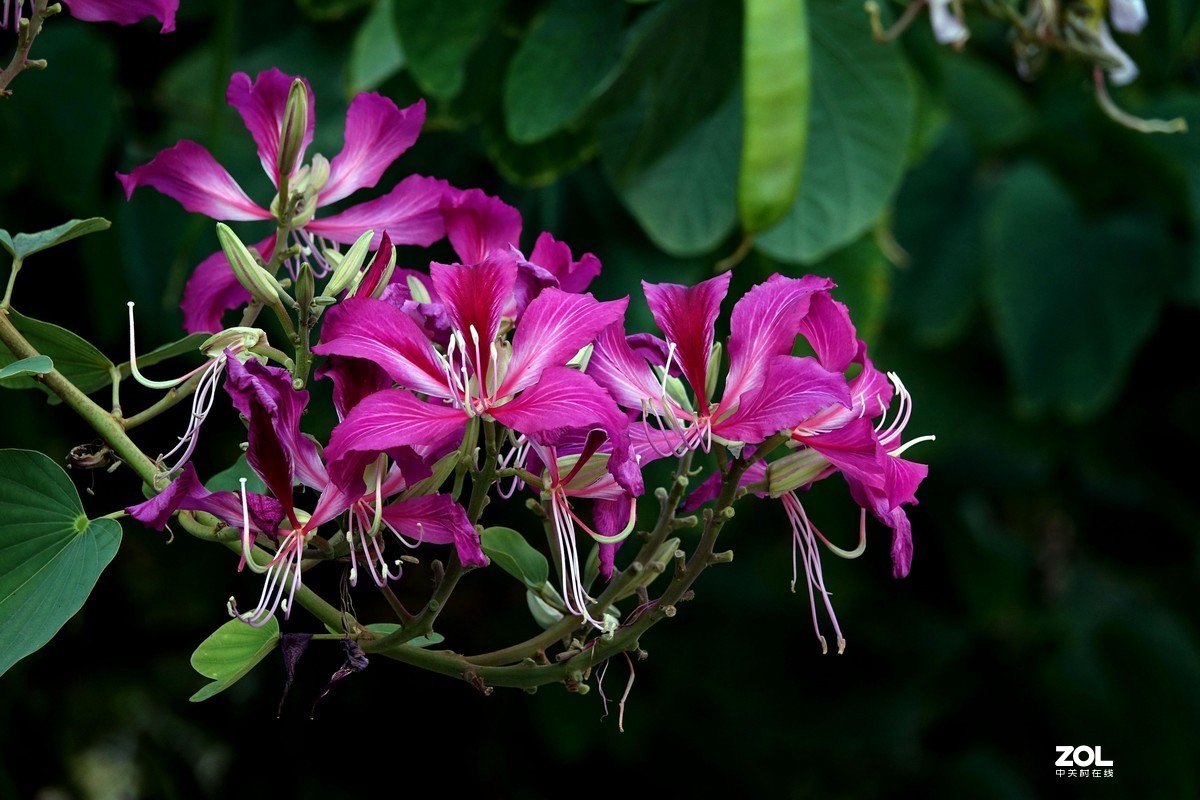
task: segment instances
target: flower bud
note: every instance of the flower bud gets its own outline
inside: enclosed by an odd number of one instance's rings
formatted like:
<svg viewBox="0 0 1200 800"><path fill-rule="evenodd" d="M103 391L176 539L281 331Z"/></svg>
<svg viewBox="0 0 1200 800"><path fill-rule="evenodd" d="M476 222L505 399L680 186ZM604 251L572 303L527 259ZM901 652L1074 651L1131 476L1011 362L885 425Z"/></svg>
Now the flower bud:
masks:
<svg viewBox="0 0 1200 800"><path fill-rule="evenodd" d="M364 297L379 298L388 285L396 263L396 252L386 231L382 235L376 255L370 266L363 273L357 284L349 294L353 297Z"/></svg>
<svg viewBox="0 0 1200 800"><path fill-rule="evenodd" d="M239 283L250 293L252 297L266 305L274 306L281 305L280 296L283 292L274 278L258 262L252 253L230 228L223 223L217 223L216 230L223 251Z"/></svg>
<svg viewBox="0 0 1200 800"><path fill-rule="evenodd" d="M321 296L326 297L335 297L350 285L360 271L368 253L373 234L373 230L368 230L360 236L345 255L341 256L330 279L323 290Z"/></svg>
<svg viewBox="0 0 1200 800"><path fill-rule="evenodd" d="M721 364L722 346L720 342L714 342L710 352L710 359L705 381L705 401L709 400L714 396L717 386Z"/></svg>
<svg viewBox="0 0 1200 800"><path fill-rule="evenodd" d="M282 122L277 161L278 170L281 174L290 176L294 171L305 147L304 140L308 129L309 117L309 101L307 88L302 79L298 78L293 81L289 91Z"/></svg>
<svg viewBox="0 0 1200 800"><path fill-rule="evenodd" d="M315 293L315 281L311 267L308 262L302 262L297 276L295 294L296 302L300 309L302 314L307 314L313 304Z"/></svg>

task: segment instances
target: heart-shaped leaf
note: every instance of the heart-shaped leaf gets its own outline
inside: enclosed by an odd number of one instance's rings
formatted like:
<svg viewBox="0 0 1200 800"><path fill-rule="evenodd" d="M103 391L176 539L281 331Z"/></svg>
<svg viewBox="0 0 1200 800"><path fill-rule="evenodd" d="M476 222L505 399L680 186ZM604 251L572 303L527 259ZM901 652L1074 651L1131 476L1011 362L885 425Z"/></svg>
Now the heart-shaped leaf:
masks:
<svg viewBox="0 0 1200 800"><path fill-rule="evenodd" d="M42 647L82 606L102 572L115 555L121 540L120 524L110 519L88 520L76 490L66 472L45 455L31 450L0 449L0 621L0 675L18 660Z"/></svg>
<svg viewBox="0 0 1200 800"><path fill-rule="evenodd" d="M484 530L481 535L482 548L487 556L507 572L523 582L529 588L536 589L546 583L549 575L549 567L545 556L534 548L516 531L510 528L497 526Z"/></svg>
<svg viewBox="0 0 1200 800"><path fill-rule="evenodd" d="M33 254L87 234L108 229L111 225L109 220L98 217L83 219L74 219L50 229L32 234L22 233L11 236L5 231L0 231L0 245L16 258L23 260Z"/></svg>

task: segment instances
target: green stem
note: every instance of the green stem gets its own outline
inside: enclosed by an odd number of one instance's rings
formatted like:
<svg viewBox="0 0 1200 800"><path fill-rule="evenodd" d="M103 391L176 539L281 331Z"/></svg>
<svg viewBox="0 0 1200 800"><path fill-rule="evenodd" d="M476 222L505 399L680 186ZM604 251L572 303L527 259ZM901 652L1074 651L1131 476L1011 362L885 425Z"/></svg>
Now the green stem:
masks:
<svg viewBox="0 0 1200 800"><path fill-rule="evenodd" d="M40 377L46 386L63 400L65 404L85 420L104 440L111 449L147 484L153 487L159 474L155 465L127 435L121 422L90 399L56 369ZM40 355L12 324L5 310L0 310L0 339L17 358L25 358Z"/></svg>
<svg viewBox="0 0 1200 800"><path fill-rule="evenodd" d="M18 273L23 265L23 259L18 257L14 257L10 275L2 301L0 301L0 311L10 307L12 295Z"/></svg>

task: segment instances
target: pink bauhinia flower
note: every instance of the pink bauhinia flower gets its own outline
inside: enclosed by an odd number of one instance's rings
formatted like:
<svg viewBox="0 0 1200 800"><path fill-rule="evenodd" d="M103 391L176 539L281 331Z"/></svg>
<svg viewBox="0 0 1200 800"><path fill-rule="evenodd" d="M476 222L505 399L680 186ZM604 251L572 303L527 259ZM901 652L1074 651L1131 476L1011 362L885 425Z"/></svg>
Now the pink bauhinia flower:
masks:
<svg viewBox="0 0 1200 800"><path fill-rule="evenodd" d="M302 167L304 155L313 138L312 92L304 82L302 93L292 89L296 79L274 68L260 73L253 82L245 72L233 75L226 93L228 103L238 110L257 147L261 165L277 190L286 189L289 197L276 196L266 207L255 202L204 147L185 139L128 173L117 175L128 197L140 186L150 186L178 201L186 210L224 221L278 220L289 226L289 245L295 244L320 278L331 268L322 253L333 243L351 244L366 230L374 230L373 248L386 231L393 243L427 246L445 235L440 205L449 185L444 181L416 175L407 177L388 193L329 216L318 216L318 210L377 184L384 171L416 141L426 113L423 100L403 109L377 93L360 93L351 102L346 118L343 150L330 161L318 154ZM194 331L220 329L222 312L247 302L250 296L237 282L222 253L204 260L190 279L184 295L185 328ZM272 235L254 247L267 259L278 244ZM289 94L306 96L308 113L289 113L306 103L289 100ZM299 258L288 261L294 274Z"/></svg>
<svg viewBox="0 0 1200 800"><path fill-rule="evenodd" d="M133 24L148 16L153 17L161 23L161 34L173 32L179 0L60 0L75 18L91 22L113 22L123 25ZM0 28L8 27L11 21L12 28L17 28L26 0L4 0L0 12Z"/></svg>

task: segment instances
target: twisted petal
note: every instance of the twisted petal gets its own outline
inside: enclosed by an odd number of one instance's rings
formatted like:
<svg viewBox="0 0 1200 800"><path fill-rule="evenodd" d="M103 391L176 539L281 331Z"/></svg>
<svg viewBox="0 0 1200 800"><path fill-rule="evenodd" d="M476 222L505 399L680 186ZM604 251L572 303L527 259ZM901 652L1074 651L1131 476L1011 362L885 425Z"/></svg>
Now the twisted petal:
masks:
<svg viewBox="0 0 1200 800"><path fill-rule="evenodd" d="M186 284L181 305L184 317L184 327L189 333L204 332L215 332L223 330L222 317L225 311L243 306L252 299L248 291L239 283L222 251L218 251L205 259L198 265ZM275 244L276 234L272 234L254 246L265 260L269 260Z"/></svg>
<svg viewBox="0 0 1200 800"><path fill-rule="evenodd" d="M317 368L314 374L318 379L329 378L333 383L333 400L339 419L343 419L355 405L367 396L391 386L391 381L386 372L372 360L330 356L322 366Z"/></svg>
<svg viewBox="0 0 1200 800"><path fill-rule="evenodd" d="M171 515L180 510L202 511L212 514L233 528L242 528L243 518L240 496L233 492L210 492L202 486L195 472L194 466L190 462L185 464L182 471L170 485L156 496L142 503L125 509L133 518L156 530L163 530ZM248 492L247 499L251 530L273 535L285 515L282 505L273 498Z"/></svg>
<svg viewBox="0 0 1200 800"><path fill-rule="evenodd" d="M275 68L258 73L252 84L248 74L240 72L233 75L227 88L226 97L228 104L236 108L255 142L263 169L277 188L279 184L278 158L280 139L289 91L294 79ZM309 105L308 125L303 138L303 146L297 151L296 162L288 166L288 175L292 174L302 160L304 152L311 143L313 136L315 113L314 97L311 88L305 79Z"/></svg>
<svg viewBox="0 0 1200 800"><path fill-rule="evenodd" d="M473 264L481 261L494 251L507 251L510 246L518 246L522 223L521 217L518 211L497 198L488 195L477 189L463 191L451 190L446 196L441 209L444 220L448 239L462 263Z"/></svg>
<svg viewBox="0 0 1200 800"><path fill-rule="evenodd" d="M273 440L286 451L294 477L306 486L318 490L324 489L329 480L315 443L300 432L300 418L310 400L308 391L295 389L289 372L285 369L263 365L252 359L242 363L235 358L230 358L227 365L226 387L236 408L251 422L251 431L255 430L254 415L263 415L271 428ZM253 466L256 455L252 442L247 456ZM275 487L268 482L274 492ZM276 497L284 496L276 492Z"/></svg>
<svg viewBox="0 0 1200 800"><path fill-rule="evenodd" d="M808 310L812 293L833 287L832 281L810 276L799 279L786 278L776 274L765 282L754 287L735 304L731 317L731 333L729 341L730 368L724 391L725 402L734 401L742 394L760 385L768 364L773 357L790 354L795 337Z"/></svg>
<svg viewBox="0 0 1200 800"><path fill-rule="evenodd" d="M343 150L331 161L329 181L320 193L317 204L321 206L335 202L348 196L357 189L374 187L385 170L416 141L425 118L425 105L423 99L401 111L392 100L375 93L360 93L352 101L346 116Z"/></svg>
<svg viewBox="0 0 1200 800"><path fill-rule="evenodd" d="M326 318L322 332L324 341L312 350L319 355L348 356L373 362L383 369L392 380L406 388L439 398L451 397L440 361L421 328L403 311L383 301L369 298L352 298L332 308Z"/></svg>
<svg viewBox="0 0 1200 800"><path fill-rule="evenodd" d="M378 248L383 232L386 231L394 244L428 246L442 237L446 231L438 207L448 184L444 181L412 174L403 180L389 193L379 198L356 205L330 217L316 219L305 225L305 230L342 244L352 244L367 229L375 231L370 247Z"/></svg>
<svg viewBox="0 0 1200 800"><path fill-rule="evenodd" d="M454 502L449 495L435 494L400 501L384 508L383 517L386 523L410 539L438 544L454 544L461 563L468 566L486 566L489 562L481 547L479 535L462 506Z"/></svg>
<svg viewBox="0 0 1200 800"><path fill-rule="evenodd" d="M708 406L705 394L706 378L714 336L715 321L719 313L721 302L726 295L732 274L727 272L691 287L673 284L650 284L643 281L644 291L653 316L669 342L675 343L683 371L695 393L700 412L707 413Z"/></svg>
<svg viewBox="0 0 1200 800"><path fill-rule="evenodd" d="M858 353L860 342L857 338L856 330L850 319L846 305L834 300L825 290L812 295L808 311L801 321L800 332L810 342L821 365L832 371L843 373Z"/></svg>
<svg viewBox="0 0 1200 800"><path fill-rule="evenodd" d="M187 211L200 213L217 220L240 221L272 218L270 212L255 204L231 176L204 147L190 140L182 140L174 146L162 151L149 162L132 170L129 174L116 173L128 199L137 187L150 186L179 202Z"/></svg>
<svg viewBox="0 0 1200 800"><path fill-rule="evenodd" d="M152 16L162 24L160 32L164 34L173 32L175 28L175 17L178 6L178 0L61 0L75 18L89 22L108 21L123 25L133 24L148 16Z"/></svg>
<svg viewBox="0 0 1200 800"><path fill-rule="evenodd" d="M629 298L608 302L598 302L590 295L572 294L549 287L537 296L525 311L514 335L512 356L502 385L496 393L501 397L513 394L535 383L546 367L564 365L582 348L593 341L602 330L623 318Z"/></svg>

